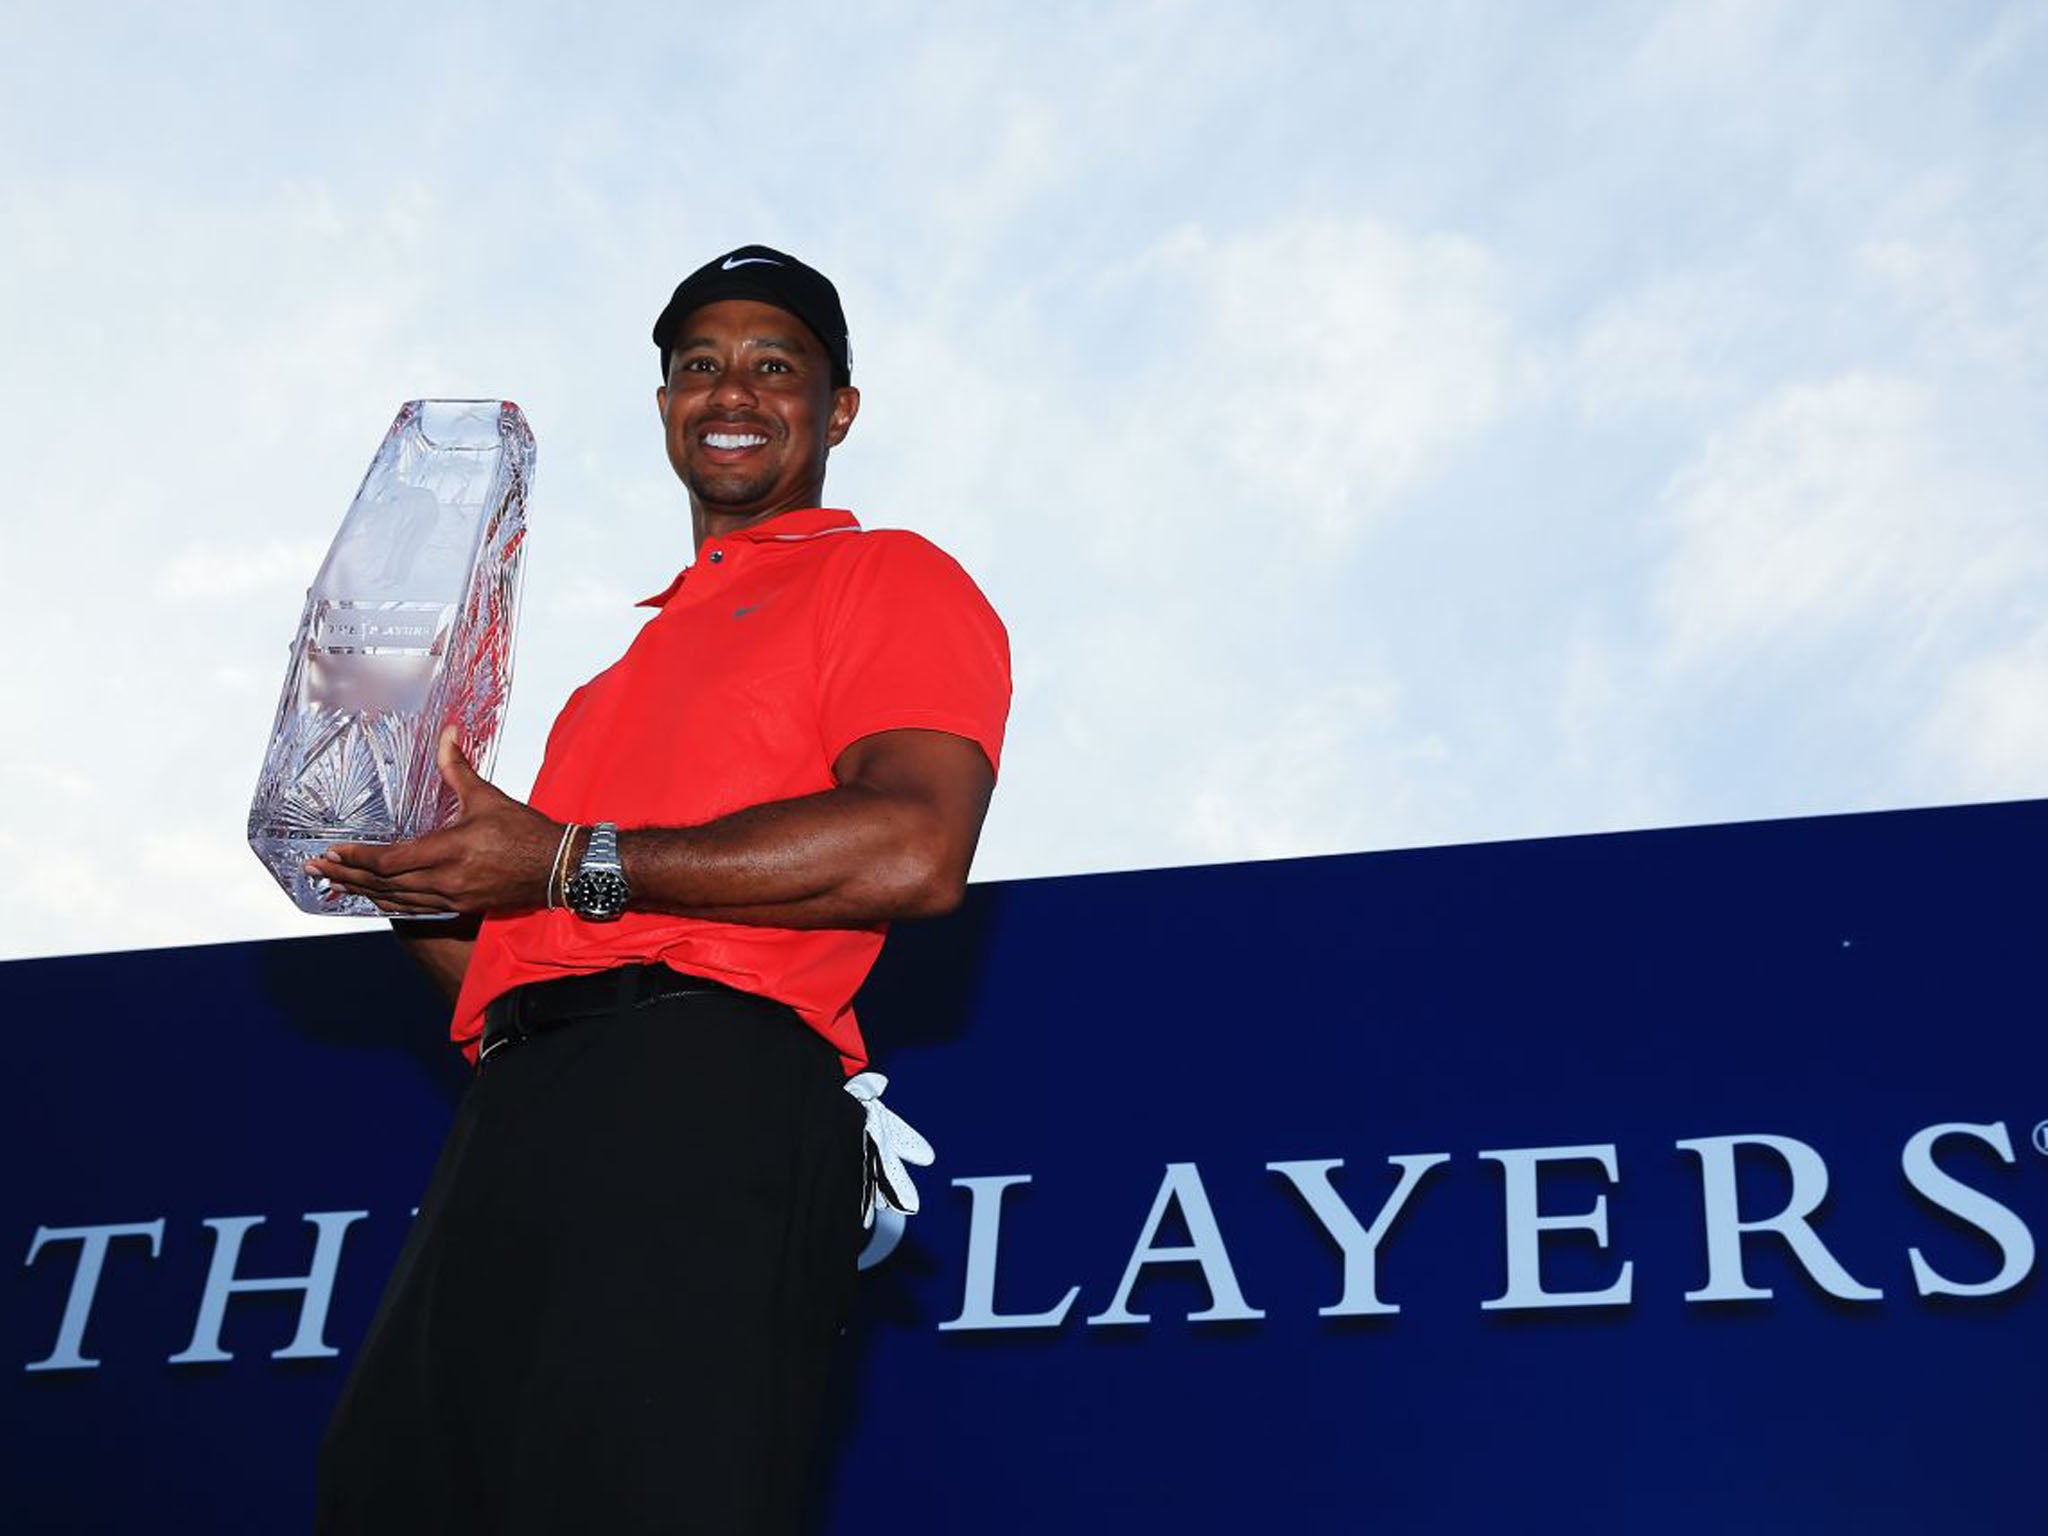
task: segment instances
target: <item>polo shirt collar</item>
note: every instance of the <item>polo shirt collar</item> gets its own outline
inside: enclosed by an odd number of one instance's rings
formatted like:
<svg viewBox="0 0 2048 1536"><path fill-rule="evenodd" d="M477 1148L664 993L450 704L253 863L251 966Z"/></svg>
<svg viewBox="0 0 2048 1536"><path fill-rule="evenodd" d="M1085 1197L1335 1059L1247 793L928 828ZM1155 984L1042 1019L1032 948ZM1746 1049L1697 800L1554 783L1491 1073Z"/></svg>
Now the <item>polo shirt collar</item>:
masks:
<svg viewBox="0 0 2048 1536"><path fill-rule="evenodd" d="M820 536L860 530L855 515L843 509L809 508L782 512L709 542L706 548L734 544L785 545L805 542ZM692 567L686 567L659 593L643 600L635 606L663 608L681 588Z"/></svg>

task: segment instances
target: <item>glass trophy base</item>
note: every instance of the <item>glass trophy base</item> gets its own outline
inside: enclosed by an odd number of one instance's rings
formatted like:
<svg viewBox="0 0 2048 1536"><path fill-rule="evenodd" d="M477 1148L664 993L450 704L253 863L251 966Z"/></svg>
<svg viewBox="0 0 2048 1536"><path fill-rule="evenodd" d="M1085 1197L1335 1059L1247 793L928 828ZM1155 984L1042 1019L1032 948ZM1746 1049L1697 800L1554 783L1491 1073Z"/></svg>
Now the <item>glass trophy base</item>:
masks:
<svg viewBox="0 0 2048 1536"><path fill-rule="evenodd" d="M385 917L395 921L445 921L460 915L455 913L401 914L384 912L367 898L334 890L325 880L310 874L304 869L305 860L322 856L337 843L366 841L341 830L328 835L261 835L251 837L251 846L276 880L301 910L322 915L361 917Z"/></svg>

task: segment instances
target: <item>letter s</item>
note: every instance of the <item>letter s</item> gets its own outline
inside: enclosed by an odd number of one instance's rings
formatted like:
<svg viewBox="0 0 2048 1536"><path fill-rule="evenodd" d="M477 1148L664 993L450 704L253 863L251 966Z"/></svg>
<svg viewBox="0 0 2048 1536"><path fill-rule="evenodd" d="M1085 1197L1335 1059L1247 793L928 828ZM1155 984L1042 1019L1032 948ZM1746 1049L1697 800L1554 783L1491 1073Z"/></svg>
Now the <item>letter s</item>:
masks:
<svg viewBox="0 0 2048 1536"><path fill-rule="evenodd" d="M1991 1279L1974 1283L1955 1282L1937 1273L1916 1248L1908 1249L1915 1285L1920 1295L1990 1296L2012 1289L2028 1276L2035 1260L2035 1244L2029 1229L2012 1210L1938 1168L1932 1155L1935 1144L1948 1135L1967 1135L1990 1145L2007 1164L2016 1161L2011 1141L2003 1121L1985 1125L1946 1123L1927 1127L1910 1138L1900 1158L1904 1175L1917 1193L1933 1205L1984 1233L2001 1251L2003 1264Z"/></svg>

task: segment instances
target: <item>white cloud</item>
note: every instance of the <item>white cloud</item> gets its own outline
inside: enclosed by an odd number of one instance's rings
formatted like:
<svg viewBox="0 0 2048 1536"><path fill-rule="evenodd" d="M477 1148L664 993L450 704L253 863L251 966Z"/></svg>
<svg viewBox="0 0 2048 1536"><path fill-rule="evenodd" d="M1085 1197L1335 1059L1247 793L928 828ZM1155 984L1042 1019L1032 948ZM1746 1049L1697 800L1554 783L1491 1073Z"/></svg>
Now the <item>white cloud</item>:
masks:
<svg viewBox="0 0 2048 1536"><path fill-rule="evenodd" d="M100 782L73 762L0 761L0 802L15 804L31 802L48 804L53 798L70 809L94 801L101 793Z"/></svg>
<svg viewBox="0 0 2048 1536"><path fill-rule="evenodd" d="M1352 646L1304 666L1297 650L1317 629L1349 629L1348 567L1507 408L1516 370L1493 261L1477 241L1448 232L1410 232L1377 220L1320 213L1219 233L1183 226L971 320L946 303L882 313L862 418L834 473L839 496L937 536L983 577L1010 624L1020 667L1006 784L983 846L983 870L1083 869L1249 855L1308 838L1320 808L1325 838L1347 845L1396 837L1414 798L1374 793L1372 815L1352 815L1336 789L1382 755L1409 765L1431 750L1354 723L1379 674ZM1277 759L1328 758L1325 771L1291 773L1299 815L1230 814L1224 797L1259 776L1253 742L1267 732ZM1287 708L1301 690L1313 690L1314 707Z"/></svg>
<svg viewBox="0 0 2048 1536"><path fill-rule="evenodd" d="M2007 69L2023 70L2038 60L2042 43L2048 36L2048 5L2041 0L2007 0L1998 9L1992 24L1979 44L1968 57L1966 66L1969 74L1995 74Z"/></svg>
<svg viewBox="0 0 2048 1536"><path fill-rule="evenodd" d="M1683 269L1654 277L1647 285L1601 305L1578 338L1567 368L1581 411L1589 421L1602 425L1624 424L1639 411L1676 407L1690 412L1725 404L1737 386L1736 341L1763 323L1751 275L1732 270L1709 272Z"/></svg>
<svg viewBox="0 0 2048 1536"><path fill-rule="evenodd" d="M26 875L19 890L0 895L0 960L50 953L217 942L226 937L305 937L359 931L361 925L298 913L240 839L241 827L188 823L169 833L137 832L133 845L113 852L81 840L73 824L17 829L0 842L12 866Z"/></svg>
<svg viewBox="0 0 2048 1536"><path fill-rule="evenodd" d="M1200 860L1260 859L1309 855L1344 846L1367 847L1416 840L1417 829L1441 814L1424 786L1450 764L1448 745L1402 720L1397 687L1387 678L1337 684L1298 700L1266 729L1236 738L1199 765L1186 797L1187 851Z"/></svg>
<svg viewBox="0 0 2048 1536"><path fill-rule="evenodd" d="M1915 743L1932 783L1944 786L1950 793L1986 799L2048 796L2048 622L2044 622L2013 646L1969 659L1950 677L1936 707L1924 721Z"/></svg>
<svg viewBox="0 0 2048 1536"><path fill-rule="evenodd" d="M1817 384L1786 385L1714 437L1673 479L1666 500L1677 543L1656 587L1658 610L1668 629L1668 657L1679 668L1733 663L1848 639L1879 648L1867 665L1903 659L1955 614L2038 563L2041 546L2021 507L2001 501L1967 465L1947 460L1927 390L1902 378L1855 374Z"/></svg>
<svg viewBox="0 0 2048 1536"><path fill-rule="evenodd" d="M1652 16L1632 62L1641 79L1665 90L1692 89L1711 91L1752 82L1760 67L1768 67L1789 23L1800 9L1786 0L1714 0L1710 3L1671 5Z"/></svg>
<svg viewBox="0 0 2048 1536"><path fill-rule="evenodd" d="M253 547L202 543L172 557L157 576L156 594L172 601L190 603L241 597L257 592L288 596L294 587L302 591L310 584L327 550L326 540L274 539Z"/></svg>
<svg viewBox="0 0 2048 1536"><path fill-rule="evenodd" d="M1326 540L1341 544L1369 525L1496 416L1508 383L1507 329L1494 258L1477 240L1451 233L1412 234L1373 219L1312 215L1288 218L1221 240L1191 229L1164 243L1156 262L1191 290L1188 332L1172 378L1157 379L1159 398L1187 397L1190 432L1183 448L1233 472L1241 493L1309 521Z"/></svg>

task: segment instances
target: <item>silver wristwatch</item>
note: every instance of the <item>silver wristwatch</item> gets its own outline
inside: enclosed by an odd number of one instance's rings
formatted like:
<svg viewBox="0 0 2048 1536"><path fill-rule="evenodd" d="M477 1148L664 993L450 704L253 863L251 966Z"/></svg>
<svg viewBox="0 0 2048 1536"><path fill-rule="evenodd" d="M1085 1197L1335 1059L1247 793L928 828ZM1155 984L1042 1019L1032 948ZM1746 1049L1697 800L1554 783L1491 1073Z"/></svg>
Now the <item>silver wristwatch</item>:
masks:
<svg viewBox="0 0 2048 1536"><path fill-rule="evenodd" d="M589 921L611 921L621 916L628 904L630 890L618 852L616 823L601 822L594 825L576 871L567 883L565 891L566 905L578 916Z"/></svg>

